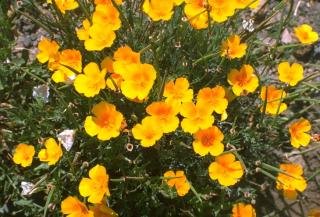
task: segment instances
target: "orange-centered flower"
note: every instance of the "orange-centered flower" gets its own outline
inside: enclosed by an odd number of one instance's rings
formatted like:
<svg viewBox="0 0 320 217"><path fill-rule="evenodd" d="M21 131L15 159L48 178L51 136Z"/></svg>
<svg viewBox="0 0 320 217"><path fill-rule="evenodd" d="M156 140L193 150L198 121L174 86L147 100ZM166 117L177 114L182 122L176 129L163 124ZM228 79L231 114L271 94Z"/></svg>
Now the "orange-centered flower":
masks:
<svg viewBox="0 0 320 217"><path fill-rule="evenodd" d="M134 52L129 46L125 46L117 49L117 50L114 54L114 61L113 66L114 72L120 75L123 75L127 73L127 68L131 68L131 64L139 64L140 62L140 54L136 52Z"/></svg>
<svg viewBox="0 0 320 217"><path fill-rule="evenodd" d="M224 150L224 146L222 143L224 136L222 132L220 131L218 127L214 126L211 127L207 129L197 131L194 135L194 139L193 146L194 151L201 156L205 156L209 153L214 156L217 156L221 154Z"/></svg>
<svg viewBox="0 0 320 217"><path fill-rule="evenodd" d="M256 213L254 208L253 208L251 204L237 203L238 204L234 204L232 210L232 216L230 217L256 217Z"/></svg>
<svg viewBox="0 0 320 217"><path fill-rule="evenodd" d="M45 149L41 149L38 155L39 160L44 162L48 162L48 165L52 165L56 164L63 154L62 149L60 143L58 145L54 138L50 138L46 140L44 146L45 144Z"/></svg>
<svg viewBox="0 0 320 217"><path fill-rule="evenodd" d="M141 100L145 99L148 95L153 85L156 78L156 71L152 65L148 64L132 64L127 68L127 72L123 74L123 73L119 74L123 77L123 81L121 85L121 90L124 96L125 96L130 99L136 99Z"/></svg>
<svg viewBox="0 0 320 217"><path fill-rule="evenodd" d="M310 142L311 136L306 132L309 132L311 129L311 125L309 121L303 118L291 124L289 128L289 132L291 137L291 143L293 147L298 148L301 146L302 146L306 147Z"/></svg>
<svg viewBox="0 0 320 217"><path fill-rule="evenodd" d="M180 109L180 113L184 118L181 123L181 126L184 131L192 134L196 132L200 129L205 129L211 127L214 122L214 118L212 115L212 111L210 107L205 105L197 104L196 105L191 102L187 102L182 104Z"/></svg>
<svg viewBox="0 0 320 217"><path fill-rule="evenodd" d="M278 69L279 76L279 80L285 83L287 83L291 86L295 86L297 83L303 79L304 75L303 76L304 71L303 66L297 63L293 63L290 67L290 64L287 62L283 62L279 64Z"/></svg>
<svg viewBox="0 0 320 217"><path fill-rule="evenodd" d="M79 185L79 189L80 195L84 197L88 197L88 202L96 204L101 202L104 196L105 195L110 196L109 187L108 188L109 179L109 175L108 175L105 167L101 165L96 165L96 166L89 170L89 178L82 178L82 179Z"/></svg>
<svg viewBox="0 0 320 217"><path fill-rule="evenodd" d="M163 134L162 128L158 126L157 118L151 117L150 116L143 119L141 124L137 124L133 127L132 132L134 138L138 140L141 140L141 146L146 147L150 147L154 145L159 140L160 140Z"/></svg>
<svg viewBox="0 0 320 217"><path fill-rule="evenodd" d="M74 85L77 92L82 93L87 97L92 97L98 94L99 94L100 90L105 88L106 86L106 81L105 79L106 71L107 70L103 69L100 71L99 67L96 63L92 62L85 66L85 67L83 71L84 73L77 76L74 82Z"/></svg>
<svg viewBox="0 0 320 217"><path fill-rule="evenodd" d="M171 104L175 105L179 105L184 102L191 102L193 98L193 90L188 88L190 87L190 85L187 79L182 77L180 77L175 80L175 82L172 80L165 84L163 96L166 97L166 102L168 102Z"/></svg>
<svg viewBox="0 0 320 217"><path fill-rule="evenodd" d="M208 0L209 4L211 7L210 15L214 21L219 22L219 23L222 22L226 21L228 18L229 17L233 15L235 11L235 6L233 1L217 0Z"/></svg>
<svg viewBox="0 0 320 217"><path fill-rule="evenodd" d="M206 106L210 108L211 108L212 113L214 111L219 114L221 114L225 113L228 105L228 101L226 98L226 94L225 89L221 86L215 86L217 87L211 88L207 87L200 90L197 97L197 103L203 106Z"/></svg>
<svg viewBox="0 0 320 217"><path fill-rule="evenodd" d="M239 96L242 94L246 95L248 93L253 93L259 85L259 81L257 76L254 74L254 70L252 66L250 65L243 65L241 69L240 70L234 69L232 69L228 75L228 83L232 86L232 90L235 95Z"/></svg>
<svg viewBox="0 0 320 217"><path fill-rule="evenodd" d="M69 196L61 202L61 212L68 217L94 217L94 213L91 211L89 211L85 204L79 201L76 197L70 196Z"/></svg>
<svg viewBox="0 0 320 217"><path fill-rule="evenodd" d="M153 21L166 20L166 21L171 19L173 12L174 5L174 1L172 0L160 1L160 2L156 0L144 0L143 6L143 10Z"/></svg>
<svg viewBox="0 0 320 217"><path fill-rule="evenodd" d="M57 57L60 46L53 40L52 41L46 38L44 38L39 42L38 47L39 52L36 56L38 60L40 63L44 63L48 62L50 63L55 61Z"/></svg>
<svg viewBox="0 0 320 217"><path fill-rule="evenodd" d="M153 117L154 117L159 127L161 127L164 133L169 133L175 131L179 125L179 120L177 116L179 112L179 107L173 105L166 102L153 102L153 103L149 105L146 109L147 113Z"/></svg>
<svg viewBox="0 0 320 217"><path fill-rule="evenodd" d="M21 164L22 167L27 167L31 165L33 160L33 157L35 153L35 149L34 146L21 143L16 148L13 155L13 160L15 164Z"/></svg>
<svg viewBox="0 0 320 217"><path fill-rule="evenodd" d="M94 24L88 29L89 37L89 38L85 40L85 46L86 50L91 51L100 51L104 49L104 48L111 47L113 43L116 38L116 36L115 32L111 29L110 29L108 25Z"/></svg>
<svg viewBox="0 0 320 217"><path fill-rule="evenodd" d="M280 164L280 169L285 171L288 175L281 173L280 172L277 178L277 186L276 186L278 190L283 190L284 196L289 199L296 199L297 195L297 191L302 192L306 189L307 185L306 181L303 177L303 168L298 164Z"/></svg>
<svg viewBox="0 0 320 217"><path fill-rule="evenodd" d="M281 113L285 111L287 109L287 105L286 104L281 102L281 98L282 99L286 97L286 92L282 90L278 90L274 85L269 85L271 86L266 86L262 87L261 94L260 96L264 104L267 100L266 105L266 113L273 114L271 115L276 115ZM265 110L264 109L264 105L261 107L261 111Z"/></svg>
<svg viewBox="0 0 320 217"><path fill-rule="evenodd" d="M175 172L171 170L170 170L164 173L164 180L168 185L171 188L175 186L178 195L180 196L184 196L188 193L190 189L190 185L183 171L180 170Z"/></svg>
<svg viewBox="0 0 320 217"><path fill-rule="evenodd" d="M243 169L241 164L240 161L235 161L235 157L233 154L229 153L230 154L224 154L220 156L216 157L215 162L211 163L209 167L209 175L212 180L218 180L219 183L224 186L230 186L236 184L243 175Z"/></svg>
<svg viewBox="0 0 320 217"><path fill-rule="evenodd" d="M92 21L94 24L98 24L106 28L108 28L114 30L118 30L121 26L121 21L119 17L120 14L119 13L117 9L111 4L100 4L98 5L97 5L93 14Z"/></svg>
<svg viewBox="0 0 320 217"><path fill-rule="evenodd" d="M79 7L79 5L76 0L54 0L59 10L64 14L65 14L65 12L69 10L73 10Z"/></svg>
<svg viewBox="0 0 320 217"><path fill-rule="evenodd" d="M57 70L53 73L52 77L53 81L57 83L62 82L70 82L74 80L75 76L76 76L74 71L75 71L79 73L82 71L82 56L79 50L67 49L59 53L58 59L55 63L54 70Z"/></svg>
<svg viewBox="0 0 320 217"><path fill-rule="evenodd" d="M207 4L207 0L185 0L186 4L184 8L184 11L189 22L192 27L196 29L203 29L208 27L208 21Z"/></svg>
<svg viewBox="0 0 320 217"><path fill-rule="evenodd" d="M112 0L95 0L94 2L96 5L103 4L112 4ZM118 6L119 5L123 3L123 0L115 0L115 2Z"/></svg>
<svg viewBox="0 0 320 217"><path fill-rule="evenodd" d="M115 106L106 102L100 102L100 103L93 106L92 111L92 112L94 116L87 116L84 125L84 127L87 133L92 137L97 135L98 140L109 140L112 138L119 136L121 127L121 124L124 119L122 114L121 113L117 111Z"/></svg>
<svg viewBox="0 0 320 217"><path fill-rule="evenodd" d="M313 30L311 26L306 24L304 24L298 27L294 28L295 35L302 44L312 44L318 41L319 39L318 33L314 31Z"/></svg>
<svg viewBox="0 0 320 217"><path fill-rule="evenodd" d="M243 57L246 53L247 45L246 43L241 43L239 35L232 35L234 36L230 36L227 40L222 43L221 52L221 56L226 56L230 59L239 58Z"/></svg>

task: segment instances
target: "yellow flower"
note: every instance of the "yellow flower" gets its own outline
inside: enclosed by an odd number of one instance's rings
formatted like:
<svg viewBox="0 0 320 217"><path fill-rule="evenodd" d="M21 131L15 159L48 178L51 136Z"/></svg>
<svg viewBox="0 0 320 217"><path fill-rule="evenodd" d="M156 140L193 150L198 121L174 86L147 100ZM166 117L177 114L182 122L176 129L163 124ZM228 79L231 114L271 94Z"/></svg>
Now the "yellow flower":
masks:
<svg viewBox="0 0 320 217"><path fill-rule="evenodd" d="M141 146L146 147L150 147L154 145L159 140L160 140L163 134L163 133L162 129L158 126L157 120L153 117L150 117L150 116L143 119L141 124L137 124L133 127L132 132L134 138L138 140L141 140Z"/></svg>
<svg viewBox="0 0 320 217"><path fill-rule="evenodd" d="M50 138L46 140L44 146L45 144L45 149L41 149L38 155L39 160L43 162L48 162L48 165L52 165L56 164L63 154L60 143L58 145L55 140L56 139Z"/></svg>
<svg viewBox="0 0 320 217"><path fill-rule="evenodd" d="M256 217L256 212L254 208L253 208L251 204L238 203L233 205L232 214L232 216L230 217Z"/></svg>
<svg viewBox="0 0 320 217"><path fill-rule="evenodd" d="M154 21L164 20L167 21L171 19L173 12L174 5L174 1L173 0L169 0L158 2L160 1L154 0L144 0L143 7L143 11Z"/></svg>
<svg viewBox="0 0 320 217"><path fill-rule="evenodd" d="M184 11L189 22L191 26L195 28L196 29L203 29L208 27L208 15L206 7L207 7L207 0L185 0L186 4L184 8Z"/></svg>
<svg viewBox="0 0 320 217"><path fill-rule="evenodd" d="M18 145L14 152L13 156L13 160L15 164L21 164L22 167L27 167L31 165L33 160L33 157L35 153L35 149L34 146L21 143L21 144Z"/></svg>
<svg viewBox="0 0 320 217"><path fill-rule="evenodd" d="M114 91L115 91L118 89L120 89L122 81L123 81L122 76L114 72L113 66L114 62L111 57L105 57L101 63L101 67L102 69L106 69L106 71L110 73L108 77L107 78L106 83L107 87Z"/></svg>
<svg viewBox="0 0 320 217"><path fill-rule="evenodd" d="M127 69L127 73L120 73L124 80L121 85L121 90L124 96L125 96L130 99L134 99L137 98L138 100L142 100L146 98L152 88L154 82L156 78L156 72L153 66L149 64L131 64Z"/></svg>
<svg viewBox="0 0 320 217"><path fill-rule="evenodd" d="M127 68L131 68L131 64L139 64L140 62L140 54L136 52L134 52L129 46L125 46L117 49L117 50L114 54L114 60L113 66L114 72L120 75L123 75L127 73Z"/></svg>
<svg viewBox="0 0 320 217"><path fill-rule="evenodd" d="M199 90L197 98L197 103L203 106L207 106L207 107L211 108L211 111L215 111L216 113L221 114L225 113L226 110L228 105L228 99L227 101L226 96L225 89L221 86L217 86L213 88L211 88L207 87Z"/></svg>
<svg viewBox="0 0 320 217"><path fill-rule="evenodd" d="M289 132L291 137L291 145L296 148L298 148L301 146L302 146L306 147L310 142L311 137L307 132L311 130L311 125L309 121L303 118L291 124L289 128Z"/></svg>
<svg viewBox="0 0 320 217"><path fill-rule="evenodd" d="M90 209L90 210L94 212L94 217L118 217L118 215L115 211L108 207L104 204L95 204L95 206L91 206Z"/></svg>
<svg viewBox="0 0 320 217"><path fill-rule="evenodd" d="M64 15L67 10L73 10L79 7L79 5L76 0L54 0L59 10L60 10Z"/></svg>
<svg viewBox="0 0 320 217"><path fill-rule="evenodd" d="M53 62L56 60L60 46L53 40L52 41L46 38L44 38L39 42L38 47L39 51L37 55L36 56L38 60L40 63Z"/></svg>
<svg viewBox="0 0 320 217"><path fill-rule="evenodd" d="M175 131L179 125L179 120L177 116L179 112L179 107L170 104L166 102L153 102L153 103L149 105L146 109L147 113L153 117L155 118L155 120L160 128L162 129L164 133L169 133Z"/></svg>
<svg viewBox="0 0 320 217"><path fill-rule="evenodd" d="M190 189L190 185L183 171L180 170L175 172L171 170L170 170L164 173L164 180L168 185L171 188L175 186L178 195L180 196L184 196L188 193Z"/></svg>
<svg viewBox="0 0 320 217"><path fill-rule="evenodd" d="M74 85L77 92L82 93L87 97L92 97L98 94L99 94L100 90L104 89L106 86L105 76L106 74L106 70L104 69L100 72L99 66L95 63L92 62L85 66L84 70L84 74L79 74L76 78L74 82Z"/></svg>
<svg viewBox="0 0 320 217"><path fill-rule="evenodd" d="M309 217L320 217L320 209L319 208L315 208L310 210L309 209L308 216Z"/></svg>
<svg viewBox="0 0 320 217"><path fill-rule="evenodd" d="M68 50L63 50L59 55L56 68L57 70L53 73L52 78L56 83L63 82L68 82L72 81L75 77L76 76L74 72L74 71L81 72L82 70L82 57L80 51L71 49L66 49Z"/></svg>
<svg viewBox="0 0 320 217"><path fill-rule="evenodd" d="M191 89L189 89L189 83L187 79L182 77L180 77L175 80L175 82L172 80L165 84L163 96L166 97L166 102L167 102L174 105L178 105L184 102L191 102L193 98L193 90Z"/></svg>
<svg viewBox="0 0 320 217"><path fill-rule="evenodd" d="M214 21L218 22L218 23L226 21L228 18L234 14L235 10L234 2L230 0L229 1L223 0L208 0L209 4L211 7L210 15Z"/></svg>
<svg viewBox="0 0 320 217"><path fill-rule="evenodd" d="M243 9L249 6L250 8L254 8L253 9L258 7L260 3L260 0L256 0L254 3L253 0L235 0L235 7L239 9Z"/></svg>
<svg viewBox="0 0 320 217"><path fill-rule="evenodd" d="M243 94L245 95L248 93L253 93L259 85L259 81L257 76L254 74L254 70L252 66L250 65L243 65L241 69L240 70L234 69L232 69L228 75L228 82L231 86L232 84L232 89L233 93L237 96L239 96Z"/></svg>
<svg viewBox="0 0 320 217"><path fill-rule="evenodd" d="M284 196L289 199L293 200L296 199L297 195L297 191L302 192L306 189L307 185L306 181L303 177L303 168L298 164L280 164L280 169L285 171L288 175L281 173L280 172L277 178L277 184L276 186L278 190L283 190Z"/></svg>
<svg viewBox="0 0 320 217"><path fill-rule="evenodd" d="M267 102L266 107L266 113L273 114L271 115L276 115L281 113L285 111L287 109L287 105L284 103L279 103L281 102L280 100L286 97L286 92L282 90L278 90L274 85L269 85L271 86L266 86L262 87L261 93L260 96L263 102L267 101ZM261 111L265 110L264 109L263 105L261 108ZM267 100L266 99L266 94L267 96Z"/></svg>
<svg viewBox="0 0 320 217"><path fill-rule="evenodd" d="M108 25L93 24L88 30L90 38L86 40L85 41L85 46L86 50L91 51L100 51L104 49L104 48L111 47L116 37L116 35L114 31L108 27Z"/></svg>
<svg viewBox="0 0 320 217"><path fill-rule="evenodd" d="M212 180L218 180L219 183L224 186L230 186L236 184L243 175L243 169L241 164L240 161L235 161L235 157L233 154L229 153L230 154L224 154L220 156L216 157L215 162L211 163L209 167L209 175Z"/></svg>
<svg viewBox="0 0 320 217"><path fill-rule="evenodd" d="M100 103L93 106L92 111L92 112L94 116L87 116L84 125L85 131L86 131L88 135L92 136L92 137L97 135L97 138L104 141L119 136L120 132L121 126L122 121L124 121L123 115L119 112L117 111L115 106L106 102L100 102Z"/></svg>
<svg viewBox="0 0 320 217"><path fill-rule="evenodd" d="M246 54L247 44L245 43L241 43L239 35L235 35L231 36L225 41L222 44L221 52L221 56L226 56L231 59L244 57L243 56Z"/></svg>
<svg viewBox="0 0 320 217"><path fill-rule="evenodd" d="M84 197L88 197L88 202L96 204L101 202L104 196L105 195L110 196L110 193L108 185L109 181L109 175L108 175L105 167L99 164L89 170L89 178L82 178L82 179L79 185L79 189L80 195Z"/></svg>
<svg viewBox="0 0 320 217"><path fill-rule="evenodd" d="M222 132L220 131L218 127L214 126L211 127L207 129L197 131L194 135L194 139L193 146L194 151L201 156L205 156L209 153L214 156L217 156L221 154L224 150L224 146L222 143L224 136Z"/></svg>
<svg viewBox="0 0 320 217"><path fill-rule="evenodd" d="M89 20L87 19L86 19L82 22L83 28L79 29L76 30L77 36L79 40L88 40L90 38L90 34L89 33L90 27L91 25Z"/></svg>
<svg viewBox="0 0 320 217"><path fill-rule="evenodd" d="M304 71L303 66L297 63L293 63L290 67L290 64L287 62L283 62L279 64L278 69L279 76L279 80L285 83L287 83L291 86L295 86L298 82L302 80L304 76L303 75Z"/></svg>
<svg viewBox="0 0 320 217"><path fill-rule="evenodd" d="M211 113L212 113L212 109L207 106L199 104L196 104L196 105L191 102L185 102L187 103L183 103L180 109L180 113L184 118L181 123L181 126L184 131L192 134L196 132L200 129L205 129L211 127L214 122L214 118Z"/></svg>
<svg viewBox="0 0 320 217"><path fill-rule="evenodd" d="M121 26L121 21L119 17L119 13L117 9L111 4L100 4L98 5L97 5L93 14L92 20L93 24L98 24L106 28L114 30L118 30Z"/></svg>
<svg viewBox="0 0 320 217"><path fill-rule="evenodd" d="M312 44L318 41L319 39L318 33L314 31L313 30L311 26L306 24L304 24L298 27L294 28L295 35L302 44Z"/></svg>
<svg viewBox="0 0 320 217"><path fill-rule="evenodd" d="M70 196L69 196L61 202L61 212L68 217L94 217L94 213L91 211L89 211L85 204L79 201L76 197Z"/></svg>

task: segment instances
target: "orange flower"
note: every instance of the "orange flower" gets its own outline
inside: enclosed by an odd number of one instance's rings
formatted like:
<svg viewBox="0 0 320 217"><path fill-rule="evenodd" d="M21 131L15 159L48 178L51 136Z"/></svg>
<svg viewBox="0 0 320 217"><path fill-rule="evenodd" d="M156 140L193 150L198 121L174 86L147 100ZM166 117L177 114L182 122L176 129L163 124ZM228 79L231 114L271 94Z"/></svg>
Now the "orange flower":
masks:
<svg viewBox="0 0 320 217"><path fill-rule="evenodd" d="M290 67L290 64L287 62L283 62L279 64L278 69L279 76L279 80L285 83L287 83L291 86L295 86L298 82L302 80L304 76L303 75L304 71L303 66L297 63L293 63Z"/></svg>
<svg viewBox="0 0 320 217"><path fill-rule="evenodd" d="M232 213L232 217L256 217L256 213L254 208L253 208L251 204L238 203L233 205Z"/></svg>
<svg viewBox="0 0 320 217"><path fill-rule="evenodd" d="M173 0L169 0L158 2L160 1L154 0L144 0L143 7L143 11L154 21L164 20L167 21L171 19L173 12L174 5L174 1Z"/></svg>
<svg viewBox="0 0 320 217"><path fill-rule="evenodd" d="M94 2L96 5L101 4L112 4L112 0L95 0ZM115 2L118 6L119 5L123 3L123 0L115 0Z"/></svg>
<svg viewBox="0 0 320 217"><path fill-rule="evenodd" d="M130 99L134 99L137 98L138 100L142 100L146 98L151 90L157 74L153 66L149 64L132 64L127 68L127 72L125 74L121 73L119 74L123 77L123 81L121 85L121 90L124 96L125 96Z"/></svg>
<svg viewBox="0 0 320 217"><path fill-rule="evenodd" d="M114 54L114 60L115 60L113 64L114 72L120 75L123 75L127 73L127 68L130 68L131 64L139 64L140 62L140 54L136 52L134 52L129 46L125 46L117 49L117 50Z"/></svg>
<svg viewBox="0 0 320 217"><path fill-rule="evenodd" d="M179 171L181 170L175 172L171 170L170 170L164 173L164 179L165 181L168 185L171 188L175 186L178 195L180 196L184 196L188 193L190 189L190 185L184 173L184 171Z"/></svg>
<svg viewBox="0 0 320 217"><path fill-rule="evenodd" d="M117 111L115 106L106 102L101 102L98 104L94 105L92 109L92 114L93 112L94 116L87 116L84 125L85 131L92 137L97 135L97 138L104 141L119 136L121 127L121 124L124 119L123 120L123 115L119 112Z"/></svg>
<svg viewBox="0 0 320 217"><path fill-rule="evenodd" d="M298 148L301 146L302 146L306 147L310 142L311 137L307 132L311 130L311 125L309 121L303 118L291 124L289 128L289 132L291 137L291 143L293 147Z"/></svg>
<svg viewBox="0 0 320 217"><path fill-rule="evenodd" d="M303 168L298 164L280 164L280 169L285 171L288 175L281 173L280 172L277 178L277 184L276 186L278 190L283 190L284 196L289 199L293 200L296 199L297 195L297 191L303 192L306 189L307 185L306 181L303 177Z"/></svg>
<svg viewBox="0 0 320 217"><path fill-rule="evenodd" d="M159 140L160 140L163 134L162 128L158 126L157 119L149 116L143 119L141 124L137 124L133 127L132 132L134 138L138 140L141 140L141 146L146 147L150 147L154 145Z"/></svg>
<svg viewBox="0 0 320 217"><path fill-rule="evenodd" d="M82 179L79 185L79 189L80 195L84 197L88 197L88 201L95 204L101 202L105 194L110 197L110 193L108 185L109 181L109 175L108 175L105 167L99 164L89 170L89 178L82 178Z"/></svg>
<svg viewBox="0 0 320 217"><path fill-rule="evenodd" d="M90 27L91 25L89 20L87 19L85 19L82 23L83 28L79 29L76 30L77 36L79 40L88 40L90 38L90 34L89 33Z"/></svg>
<svg viewBox="0 0 320 217"><path fill-rule="evenodd" d="M313 209L309 210L308 215L308 217L320 217L320 209L318 208Z"/></svg>
<svg viewBox="0 0 320 217"><path fill-rule="evenodd" d="M73 10L79 7L79 5L76 0L54 0L59 10L60 10L64 15L67 10Z"/></svg>
<svg viewBox="0 0 320 217"><path fill-rule="evenodd" d="M208 0L211 7L210 15L214 21L218 22L218 23L226 21L228 18L234 14L235 10L234 2L233 1L217 0Z"/></svg>
<svg viewBox="0 0 320 217"><path fill-rule="evenodd" d="M45 149L41 149L38 155L39 160L43 162L48 162L48 165L52 165L56 164L63 154L60 143L58 145L54 138L50 138L46 140L44 145L45 145L46 148Z"/></svg>
<svg viewBox="0 0 320 217"><path fill-rule="evenodd" d="M68 50L63 50L59 55L58 59L56 63L56 71L53 73L52 78L56 83L63 82L70 82L75 78L75 74L74 71L81 72L82 70L82 57L80 51L71 49L66 49Z"/></svg>
<svg viewBox="0 0 320 217"><path fill-rule="evenodd" d="M233 93L238 96L242 94L246 95L249 91L249 93L253 93L259 85L259 81L257 76L254 74L254 70L251 65L243 65L241 69L240 70L234 69L232 69L228 75L228 83L233 86L232 87Z"/></svg>
<svg viewBox="0 0 320 217"><path fill-rule="evenodd" d="M230 36L227 40L222 43L221 54L222 57L226 56L231 59L237 58L241 58L246 54L247 44L245 43L241 43L239 35L232 35L234 36Z"/></svg>
<svg viewBox="0 0 320 217"><path fill-rule="evenodd" d="M260 98L261 96L262 101L266 101L267 101L266 108L266 113L273 114L271 115L276 115L281 113L285 111L287 109L287 105L285 103L281 103L281 101L280 100L286 97L286 92L282 90L279 90L273 85L269 86L266 86L262 87L261 93ZM261 108L261 111L263 111L263 105ZM266 96L267 96L267 100L266 100Z"/></svg>
<svg viewBox="0 0 320 217"><path fill-rule="evenodd" d="M207 0L185 0L186 4L184 8L184 11L186 15L191 26L195 28L196 29L204 29L208 27L208 21L207 4Z"/></svg>
<svg viewBox="0 0 320 217"><path fill-rule="evenodd" d="M113 64L114 62L111 57L105 57L101 63L101 67L102 69L106 69L106 71L110 73L108 77L107 78L106 83L107 87L114 91L115 91L121 87L121 84L123 80L121 75L114 73Z"/></svg>
<svg viewBox="0 0 320 217"><path fill-rule="evenodd" d="M298 27L294 28L294 31L296 36L302 44L312 44L318 41L319 39L318 33L314 31L313 30L311 26L306 24L304 24Z"/></svg>
<svg viewBox="0 0 320 217"><path fill-rule="evenodd" d="M106 87L106 83L105 78L106 72L105 68L100 71L99 67L96 63L92 62L85 66L85 67L83 71L84 73L77 76L74 82L74 86L76 90L78 93L82 93L87 97L92 97L98 94L99 94L100 90L104 89Z"/></svg>
<svg viewBox="0 0 320 217"><path fill-rule="evenodd" d="M61 212L68 217L76 217L74 216L81 217L94 217L94 213L91 211L89 211L85 204L79 201L76 197L69 196L61 202Z"/></svg>
<svg viewBox="0 0 320 217"><path fill-rule="evenodd" d="M98 5L97 5L93 14L92 21L94 24L98 24L104 27L104 28L108 28L112 30L118 30L121 26L121 21L119 17L119 13L117 9L111 4L100 4Z"/></svg>
<svg viewBox="0 0 320 217"><path fill-rule="evenodd" d="M35 153L35 149L34 146L21 143L16 148L13 155L13 160L15 164L21 164L22 167L27 167L31 165L33 160L33 157Z"/></svg>
<svg viewBox="0 0 320 217"><path fill-rule="evenodd" d="M177 116L179 112L179 108L170 104L166 102L153 102L153 103L149 105L146 109L147 113L153 117L154 117L156 122L157 122L159 127L162 128L163 132L165 133L169 133L175 131L179 125L179 120Z"/></svg>
<svg viewBox="0 0 320 217"><path fill-rule="evenodd" d="M221 154L224 150L224 146L222 143L224 136L222 132L220 131L218 127L214 126L211 127L207 129L197 131L194 135L195 142L194 140L193 144L193 148L195 152L201 156L205 156L209 153L214 156L217 156Z"/></svg>
<svg viewBox="0 0 320 217"><path fill-rule="evenodd" d="M240 161L235 161L235 157L233 154L229 153L230 154L224 154L218 157L216 157L215 162L211 163L209 167L209 175L212 180L218 180L219 183L224 186L230 186L236 184L243 175L243 169L241 164Z"/></svg>
<svg viewBox="0 0 320 217"><path fill-rule="evenodd" d="M193 90L191 89L189 89L189 83L187 79L182 77L180 77L175 80L175 82L172 80L165 84L163 96L166 97L166 102L168 102L171 104L175 105L179 105L184 102L191 102L193 98Z"/></svg>
<svg viewBox="0 0 320 217"><path fill-rule="evenodd" d="M98 24L94 24L88 29L89 37L91 38L86 39L85 42L85 46L86 50L91 51L100 51L104 49L104 48L111 47L113 43L116 38L116 35L114 31L107 26Z"/></svg>
<svg viewBox="0 0 320 217"><path fill-rule="evenodd" d="M214 122L214 118L211 113L212 113L212 111L210 107L199 104L196 104L196 105L191 102L185 102L187 103L183 103L180 109L180 114L184 117L186 117L182 120L181 125L182 129L186 132L193 133L197 132L200 129L205 129L211 126Z"/></svg>
<svg viewBox="0 0 320 217"><path fill-rule="evenodd" d="M221 114L225 113L228 105L228 99L227 101L226 96L225 89L221 86L217 86L213 88L211 88L207 87L200 90L198 94L197 99L198 104L211 108L211 111L215 111L216 113Z"/></svg>
<svg viewBox="0 0 320 217"><path fill-rule="evenodd" d="M41 63L45 63L49 61L49 63L53 62L56 60L60 46L58 45L56 41L52 40L52 41L46 38L44 38L39 42L38 47L39 51L37 55L36 56L39 62Z"/></svg>
<svg viewBox="0 0 320 217"><path fill-rule="evenodd" d="M95 206L90 207L90 210L94 212L94 217L118 217L118 215L115 211L108 207L104 204L95 204Z"/></svg>

